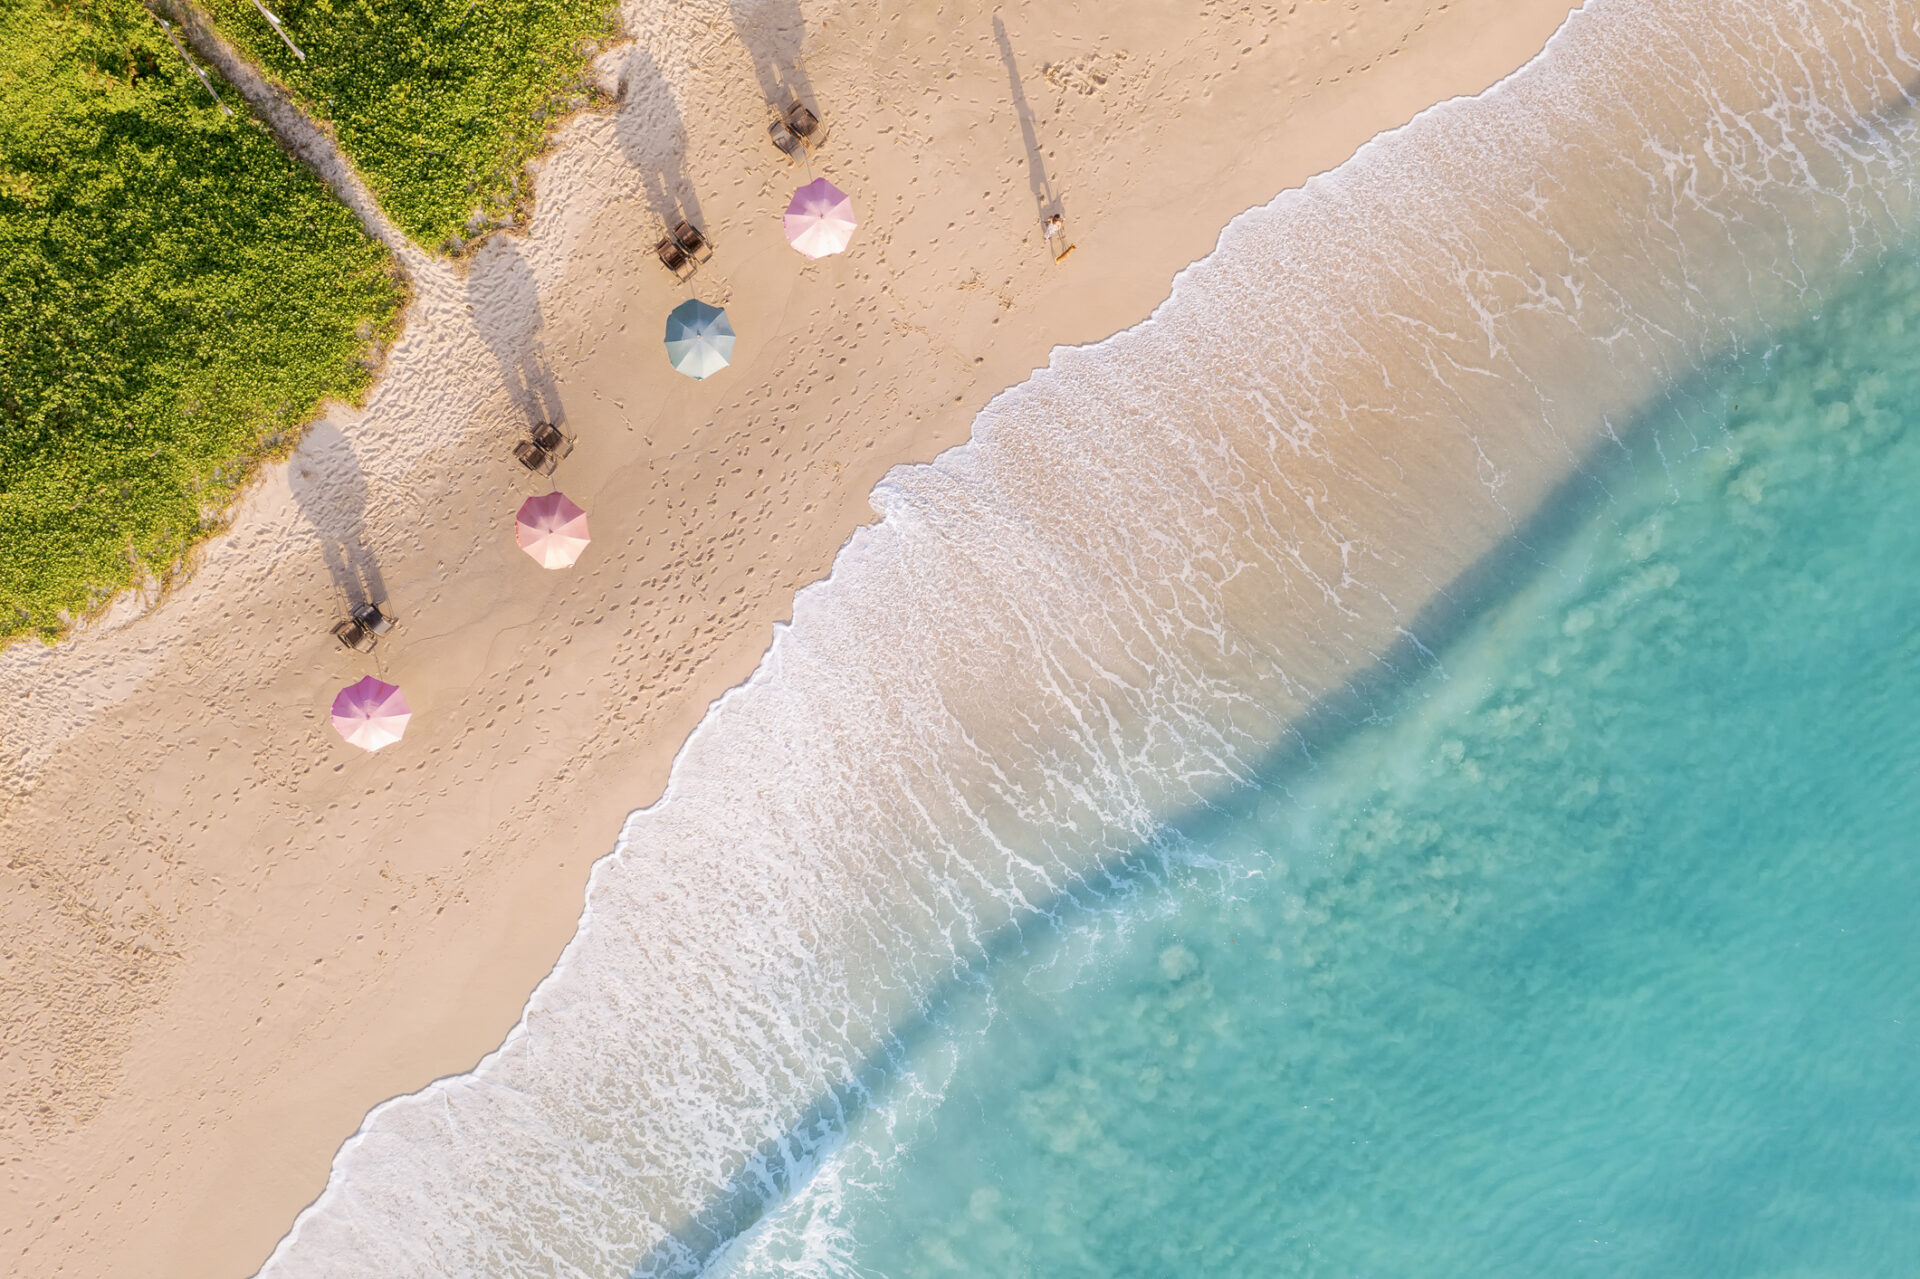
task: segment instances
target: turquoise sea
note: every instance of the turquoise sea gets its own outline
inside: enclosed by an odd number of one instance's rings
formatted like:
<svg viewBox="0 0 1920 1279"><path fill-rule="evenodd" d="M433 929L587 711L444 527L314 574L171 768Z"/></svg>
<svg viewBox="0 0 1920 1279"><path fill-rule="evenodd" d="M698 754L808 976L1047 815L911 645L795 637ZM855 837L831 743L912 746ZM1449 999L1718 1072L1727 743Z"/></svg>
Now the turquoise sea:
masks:
<svg viewBox="0 0 1920 1279"><path fill-rule="evenodd" d="M1133 901L1025 935L967 977L909 1048L902 1078L938 1077L938 1101L881 1099L853 1140L871 1161L836 1190L845 1273L880 1276L1377 1275L1909 1275L1920 1239L1920 494L1920 262L1906 253L1875 268L1763 352L1690 382L1503 551L1499 579L1422 671L1368 705L1371 721L1329 734L1305 766L1292 751L1248 789L1180 827L1174 858L1144 857ZM748 1268L777 1270L778 1247Z"/></svg>

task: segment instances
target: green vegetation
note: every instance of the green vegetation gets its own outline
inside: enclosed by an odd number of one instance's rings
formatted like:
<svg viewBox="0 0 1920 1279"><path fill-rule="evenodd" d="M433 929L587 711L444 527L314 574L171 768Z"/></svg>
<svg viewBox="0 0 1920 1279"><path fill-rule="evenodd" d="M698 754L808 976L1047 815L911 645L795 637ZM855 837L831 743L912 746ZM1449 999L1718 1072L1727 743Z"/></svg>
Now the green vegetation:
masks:
<svg viewBox="0 0 1920 1279"><path fill-rule="evenodd" d="M286 448L323 397L354 397L369 381L368 355L390 334L403 295L386 254L309 172L282 152L228 85L212 80L235 114L222 113L156 21L134 0L5 0L0 5L0 638L58 635L68 621L143 579L168 579L196 543L220 526L225 509L260 460Z"/></svg>
<svg viewBox="0 0 1920 1279"><path fill-rule="evenodd" d="M550 121L590 99L585 71L593 45L613 32L613 0L268 0L268 5L307 60L297 60L250 0L200 0L227 38L297 93L308 113L331 122L342 147L396 224L426 248L455 248L485 228L516 221L530 195L523 165L539 149Z"/></svg>

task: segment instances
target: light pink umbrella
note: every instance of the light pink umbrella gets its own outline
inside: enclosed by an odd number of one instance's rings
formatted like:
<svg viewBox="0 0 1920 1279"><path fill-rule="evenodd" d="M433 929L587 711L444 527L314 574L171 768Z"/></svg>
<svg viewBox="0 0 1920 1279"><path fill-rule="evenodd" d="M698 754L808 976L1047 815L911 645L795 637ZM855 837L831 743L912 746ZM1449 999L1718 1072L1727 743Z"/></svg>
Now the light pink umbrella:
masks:
<svg viewBox="0 0 1920 1279"><path fill-rule="evenodd" d="M369 676L339 691L333 702L331 716L333 725L348 743L371 752L400 740L410 718L410 709L399 688Z"/></svg>
<svg viewBox="0 0 1920 1279"><path fill-rule="evenodd" d="M563 494L556 491L546 495L530 498L521 506L516 518L516 535L519 546L548 570L572 566L590 541L586 513Z"/></svg>
<svg viewBox="0 0 1920 1279"><path fill-rule="evenodd" d="M822 177L809 183L796 192L784 215L784 225L788 241L803 255L815 259L845 251L857 224L849 196Z"/></svg>

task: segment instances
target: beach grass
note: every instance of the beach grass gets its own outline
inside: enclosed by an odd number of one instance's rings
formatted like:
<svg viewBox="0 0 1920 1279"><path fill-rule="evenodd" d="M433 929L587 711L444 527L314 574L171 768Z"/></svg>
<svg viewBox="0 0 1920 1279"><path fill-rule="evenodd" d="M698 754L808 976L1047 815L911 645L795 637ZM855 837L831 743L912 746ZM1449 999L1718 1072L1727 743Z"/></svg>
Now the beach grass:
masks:
<svg viewBox="0 0 1920 1279"><path fill-rule="evenodd" d="M341 148L360 172L390 218L416 242L432 250L455 250L484 230L518 221L531 203L525 164L541 147L551 122L593 98L586 68L593 49L617 29L611 0L276 0L267 5L306 60L298 59L251 0L201 0L224 35L296 94L310 115L331 122Z"/></svg>
<svg viewBox="0 0 1920 1279"><path fill-rule="evenodd" d="M393 334L404 293L388 255L306 169L283 152L228 85L206 73L233 113L223 112L157 20L134 0L13 0L0 7L0 640L31 633L50 640L124 588L170 579L197 543L222 527L228 507L261 461L286 450L324 398L352 398L368 384L377 347Z"/></svg>

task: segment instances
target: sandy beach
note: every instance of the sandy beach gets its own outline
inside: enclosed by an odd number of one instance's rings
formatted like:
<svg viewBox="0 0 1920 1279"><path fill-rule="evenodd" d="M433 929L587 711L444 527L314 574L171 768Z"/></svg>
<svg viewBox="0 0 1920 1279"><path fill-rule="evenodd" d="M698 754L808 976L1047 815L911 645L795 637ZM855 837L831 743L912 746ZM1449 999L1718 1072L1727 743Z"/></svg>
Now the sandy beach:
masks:
<svg viewBox="0 0 1920 1279"><path fill-rule="evenodd" d="M978 409L1064 346L1096 340L1142 320L1233 215L1341 162L1368 138L1449 97L1478 92L1526 62L1567 15L1567 0L1202 5L1176 23L1155 3L808 5L772 0L736 21L725 3L626 12L630 40L600 60L612 107L566 121L538 168L536 211L525 235L496 235L458 264L403 251L416 297L367 405L333 411L251 494L188 584L157 605L135 600L61 647L17 646L0 657L0 734L8 774L0 1013L0 1268L18 1275L250 1275L325 1182L330 1158L375 1103L470 1066L499 1043L575 928L589 865L609 850L625 814L659 796L678 748L715 698L750 674L799 588L825 575L886 471L962 442ZM784 243L778 212L808 173L766 143L767 100L794 92L818 104L832 134L810 168L850 191L862 224L848 254L809 264ZM530 420L560 420L579 443L554 480L589 512L595 541L574 570L545 573L513 545L513 509L545 488L508 457ZM403 743L372 757L343 746L325 720L332 691L366 673L402 684L416 714ZM658 344L665 312L688 293L726 307L740 336L733 367L697 384L669 369ZM326 632L358 593L389 601L403 623L370 658L345 654ZM649 251L663 224L686 215L718 248L689 287L675 282ZM1056 267L1040 237L1041 211L1058 205L1075 251Z"/></svg>

